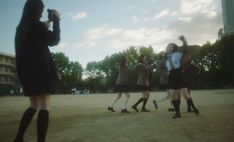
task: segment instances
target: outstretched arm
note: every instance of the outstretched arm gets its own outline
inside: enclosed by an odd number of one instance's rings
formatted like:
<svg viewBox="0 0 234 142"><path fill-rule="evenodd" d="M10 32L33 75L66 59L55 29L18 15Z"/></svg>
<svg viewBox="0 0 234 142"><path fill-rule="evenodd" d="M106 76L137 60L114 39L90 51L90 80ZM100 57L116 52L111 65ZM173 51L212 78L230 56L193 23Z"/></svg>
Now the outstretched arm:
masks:
<svg viewBox="0 0 234 142"><path fill-rule="evenodd" d="M183 44L183 46L181 48L181 52L183 52L183 53L187 50L188 46L187 42L184 36L182 35L178 38L181 40Z"/></svg>
<svg viewBox="0 0 234 142"><path fill-rule="evenodd" d="M58 44L60 40L60 25L59 21L54 21L53 24L53 31L48 31L47 37L47 41L49 46L54 46Z"/></svg>
<svg viewBox="0 0 234 142"><path fill-rule="evenodd" d="M49 13L48 17L49 21L53 22L53 31L48 31L47 34L47 43L49 46L53 46L58 44L60 40L60 16L59 12L53 9L52 10L48 10L49 12Z"/></svg>
<svg viewBox="0 0 234 142"><path fill-rule="evenodd" d="M187 42L184 36L182 35L178 38L183 42L183 46L187 46Z"/></svg>

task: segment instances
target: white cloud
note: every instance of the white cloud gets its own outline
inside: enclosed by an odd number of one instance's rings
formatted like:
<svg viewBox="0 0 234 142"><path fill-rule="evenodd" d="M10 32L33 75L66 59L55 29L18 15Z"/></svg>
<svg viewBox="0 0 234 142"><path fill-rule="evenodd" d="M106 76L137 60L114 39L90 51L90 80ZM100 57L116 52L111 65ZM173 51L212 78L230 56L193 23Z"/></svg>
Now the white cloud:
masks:
<svg viewBox="0 0 234 142"><path fill-rule="evenodd" d="M207 14L208 17L213 17L217 15L217 12L212 10L205 10L205 8L202 12L206 14Z"/></svg>
<svg viewBox="0 0 234 142"><path fill-rule="evenodd" d="M108 28L108 25L104 25L104 26L96 28L91 29L86 31L85 35L85 39L88 40L96 40L101 38L105 36L111 36L118 33L119 31L119 29L115 28Z"/></svg>
<svg viewBox="0 0 234 142"><path fill-rule="evenodd" d="M182 0L181 7L181 14L186 15L191 15L199 13L206 14L206 16L212 17L216 16L216 10L217 8L215 4L215 0L192 0L194 1L190 0Z"/></svg>
<svg viewBox="0 0 234 142"><path fill-rule="evenodd" d="M153 18L151 18L146 17L142 19L145 21L148 21L152 19Z"/></svg>
<svg viewBox="0 0 234 142"><path fill-rule="evenodd" d="M58 44L60 45L56 46L59 48L64 48L68 47L68 43L62 42Z"/></svg>
<svg viewBox="0 0 234 142"><path fill-rule="evenodd" d="M203 45L207 40L213 42L218 38L217 36L218 28L219 30L221 26L222 28L222 20L221 13L217 13L217 15L213 17L206 17L208 16L201 13L197 13L199 14L194 15L191 17L180 17L178 18L179 20L173 23L168 28L176 33L178 33L178 35L183 34L190 38L190 42L193 44Z"/></svg>
<svg viewBox="0 0 234 142"><path fill-rule="evenodd" d="M152 28L141 28L132 30L128 29L118 28L114 28L103 25L105 26L95 28L90 30L86 31L85 36L83 39L83 42L79 44L79 46L83 46L83 48L87 47L91 47L90 44L93 47L97 46L98 47L114 48L123 49L129 48L131 46L138 46L142 45L143 46L147 46L151 45L156 51L160 51L165 48L167 42L174 38L174 34L173 31L170 31L166 29Z"/></svg>
<svg viewBox="0 0 234 142"><path fill-rule="evenodd" d="M216 6L212 3L215 0L182 0L181 5L181 9L177 8L179 10L173 11L168 10L170 9L165 9L160 12L154 16L148 17L140 17L137 15L132 16L132 21L137 23L144 19L146 21L153 20L149 22L155 22L154 19L167 18L171 18L176 21L171 23L167 23L163 25L164 29L156 26L152 27L153 26L145 27L143 26L139 28L131 29L113 27L106 25L99 27L93 28L86 31L83 38L80 38L78 43L72 47L78 47L83 49L81 50L99 50L96 52L104 52L108 53L121 51L130 47L131 46L147 46L151 45L155 50L157 52L164 50L166 46L169 42L174 42L179 45L181 44L177 38L177 37L181 35L185 35L188 40L188 44L195 44L202 45L208 40L212 42L217 39L217 34L218 30L222 25L222 21L221 14L216 12L217 11ZM148 15L150 13L148 12L144 16ZM89 47L91 49L86 49Z"/></svg>
<svg viewBox="0 0 234 142"><path fill-rule="evenodd" d="M133 6L129 6L128 9L129 10L131 10L135 8Z"/></svg>
<svg viewBox="0 0 234 142"><path fill-rule="evenodd" d="M168 43L173 42L181 46L181 42L177 39L180 35L184 35L187 39L189 45L200 45L204 44L208 40L214 42L217 38L217 32L221 25L221 13L218 13L216 16L208 18L202 13L191 16L191 21L189 16L183 17L179 15L177 21L169 23L168 27L164 28L157 28L159 27L149 28L143 27L141 28L131 29L112 27L108 25L104 25L100 27L93 28L86 31L83 38L81 38L75 43L70 43L66 46L73 47L68 50L68 48L60 48L59 51L68 52L74 56L74 59L81 61L84 66L87 62L87 60L91 60L95 61L102 59L107 55L112 54L116 52L120 52L127 49L131 46L147 46L151 45L156 53L164 50ZM77 49L75 48L79 48L83 52L76 53ZM186 20L190 21L191 22L186 22ZM66 45L65 43L61 45Z"/></svg>
<svg viewBox="0 0 234 142"><path fill-rule="evenodd" d="M144 21L155 20L155 19L159 19L172 15L172 16L176 14L176 12L171 13L169 9L164 9L166 10L163 10L159 13L152 17L147 17L143 18Z"/></svg>
<svg viewBox="0 0 234 142"><path fill-rule="evenodd" d="M79 20L87 17L88 16L87 12L79 12L75 14L70 14L72 15L72 19L75 20Z"/></svg>
<svg viewBox="0 0 234 142"><path fill-rule="evenodd" d="M146 14L147 12L144 10L143 9L142 14Z"/></svg>
<svg viewBox="0 0 234 142"><path fill-rule="evenodd" d="M191 22L192 18L190 17L179 17L178 19L185 22Z"/></svg>
<svg viewBox="0 0 234 142"><path fill-rule="evenodd" d="M172 13L171 11L171 16L175 16L179 14L178 11L173 11Z"/></svg>
<svg viewBox="0 0 234 142"><path fill-rule="evenodd" d="M164 9L166 10L163 10L159 13L152 18L154 19L158 19L168 16L170 14L170 10L168 9Z"/></svg>
<svg viewBox="0 0 234 142"><path fill-rule="evenodd" d="M79 43L75 46L79 48L80 47L93 47L97 45L97 43L91 40L87 40L81 43Z"/></svg>
<svg viewBox="0 0 234 142"><path fill-rule="evenodd" d="M178 20L174 22L169 24L168 27L162 28L154 27L156 28L148 28L144 27L135 29L116 28L105 25L101 27L90 29L85 33L82 44L83 48L88 47L100 47L106 48L125 49L131 46L147 46L151 45L155 50L157 52L163 50L169 42L174 42L180 44L180 42L176 39L181 35L185 35L188 39L189 44L195 44L202 45L208 40L212 42L217 39L217 30L221 27L222 23L221 13L220 13L213 17L207 18L207 15L201 14L202 13L191 16L192 17L186 16L178 16Z"/></svg>
<svg viewBox="0 0 234 142"><path fill-rule="evenodd" d="M134 23L138 23L139 22L139 18L136 16L134 16L133 15L132 20Z"/></svg>
<svg viewBox="0 0 234 142"><path fill-rule="evenodd" d="M120 30L121 32L117 35L115 36L114 40L113 40L109 43L109 47L116 48L127 48L131 46L147 46L151 45L157 51L161 51L165 46L165 41L169 40L169 38L173 37L173 33L172 32L165 29L151 28L153 29L147 28L141 28L139 29L132 30L124 29Z"/></svg>

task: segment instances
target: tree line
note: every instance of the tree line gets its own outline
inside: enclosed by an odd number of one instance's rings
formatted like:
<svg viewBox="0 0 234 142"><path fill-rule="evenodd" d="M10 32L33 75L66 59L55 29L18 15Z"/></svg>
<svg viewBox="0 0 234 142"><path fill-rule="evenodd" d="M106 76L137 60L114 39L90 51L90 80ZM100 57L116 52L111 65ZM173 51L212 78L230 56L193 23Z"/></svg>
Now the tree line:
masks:
<svg viewBox="0 0 234 142"><path fill-rule="evenodd" d="M118 76L118 72L119 60L124 53L127 57L129 66L129 88L131 91L135 91L136 82L137 76L137 72L134 67L137 65L140 55L145 55L149 64L151 68L150 77L150 86L152 90L157 90L159 86L159 74L158 63L162 58L163 52L157 53L154 52L152 46L146 47L142 46L138 47L133 46L122 52L116 53L106 57L100 61L95 61L87 63L86 67L87 68L83 69L80 63L71 61L69 59L64 53L53 53L54 59L57 65L59 78L58 82L59 88L59 93L71 93L71 88L85 88L89 90L94 93L101 92L112 92L114 86ZM226 88L230 88L234 86L234 36L225 36L213 43L207 42L201 46L191 46L192 58L191 63L188 67L190 71L189 73L188 80L190 84L192 89L207 89Z"/></svg>

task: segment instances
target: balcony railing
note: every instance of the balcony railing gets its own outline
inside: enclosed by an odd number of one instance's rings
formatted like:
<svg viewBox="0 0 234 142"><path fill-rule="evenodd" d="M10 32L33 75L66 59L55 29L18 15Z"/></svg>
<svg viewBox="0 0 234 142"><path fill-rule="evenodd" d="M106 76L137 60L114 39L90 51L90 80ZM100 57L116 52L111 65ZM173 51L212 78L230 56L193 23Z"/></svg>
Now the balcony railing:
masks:
<svg viewBox="0 0 234 142"><path fill-rule="evenodd" d="M16 66L15 63L9 63L0 61L0 65L10 66L15 67Z"/></svg>
<svg viewBox="0 0 234 142"><path fill-rule="evenodd" d="M13 81L4 81L0 80L0 85L15 85L15 82Z"/></svg>
<svg viewBox="0 0 234 142"><path fill-rule="evenodd" d="M14 72L12 72L0 71L0 74L3 75L8 75L15 76L17 74Z"/></svg>

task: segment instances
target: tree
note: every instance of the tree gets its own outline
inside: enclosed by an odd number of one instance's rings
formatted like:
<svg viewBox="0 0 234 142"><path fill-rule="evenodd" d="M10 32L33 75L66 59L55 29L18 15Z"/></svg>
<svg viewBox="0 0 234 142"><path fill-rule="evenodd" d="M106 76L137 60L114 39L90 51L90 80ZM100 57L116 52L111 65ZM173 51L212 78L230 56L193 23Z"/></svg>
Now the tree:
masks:
<svg viewBox="0 0 234 142"><path fill-rule="evenodd" d="M219 51L221 52L220 60L221 64L222 65L220 69L221 73L221 77L223 81L223 85L226 86L234 86L234 35L230 35L232 36L224 36L221 40L216 43L216 46L221 47L219 48L223 50Z"/></svg>
<svg viewBox="0 0 234 142"><path fill-rule="evenodd" d="M55 61L57 67L59 79L58 81L59 93L70 93L71 89L76 87L82 80L82 75L83 69L80 63L78 62L70 62L68 57L63 53L53 53L52 55Z"/></svg>
<svg viewBox="0 0 234 142"><path fill-rule="evenodd" d="M79 86L83 86L89 88L93 92L103 92L112 89L115 85L117 77L118 77L119 61L122 55L126 56L128 60L129 71L128 82L130 90L135 91L135 87L137 78L137 72L135 68L137 66L140 55L146 56L147 61L150 65L151 69L150 80L150 84L152 89L157 88L159 84L159 72L157 68L160 60L162 59L163 52L156 54L151 46L147 47L140 46L136 47L133 46L122 52L116 53L106 57L102 61L89 62L86 67L84 75L86 79L82 81L82 76L83 70L81 65L77 62L70 62L68 57L67 57L62 53L54 53L53 56L58 68L59 80L60 92L69 92L71 88ZM189 68L191 71L186 79L188 79L191 84L193 88L218 88L223 87L234 86L234 36L226 36L218 40L214 44L208 42L201 46L189 46L189 52L191 59Z"/></svg>
<svg viewBox="0 0 234 142"><path fill-rule="evenodd" d="M87 84L89 89L90 89L90 91L95 93L104 90L105 86L105 74L101 69L101 62L88 62L85 71L86 76L87 76L85 81L86 81Z"/></svg>
<svg viewBox="0 0 234 142"><path fill-rule="evenodd" d="M109 56L108 56L103 60L101 64L101 68L100 69L105 73L106 87L109 89L113 89L114 85L115 87L116 80L118 76L119 68L119 62L122 55L122 53L116 53Z"/></svg>
<svg viewBox="0 0 234 142"><path fill-rule="evenodd" d="M196 78L196 80L199 80L197 86L199 88L213 88L228 87L234 86L234 65L233 67L234 61L234 36L223 36L221 40L217 40L216 42L212 44L208 42L202 46L200 50L196 60L195 59L194 63L198 69L199 74L199 78Z"/></svg>

